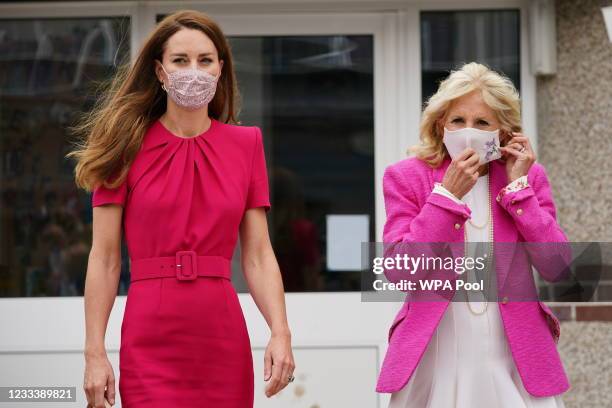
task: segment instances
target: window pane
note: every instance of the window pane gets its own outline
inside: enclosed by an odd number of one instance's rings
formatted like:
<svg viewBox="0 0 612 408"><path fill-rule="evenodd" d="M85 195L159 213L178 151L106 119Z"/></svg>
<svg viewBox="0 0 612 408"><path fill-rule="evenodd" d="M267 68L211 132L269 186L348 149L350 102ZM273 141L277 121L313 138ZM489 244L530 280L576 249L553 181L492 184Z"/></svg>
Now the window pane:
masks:
<svg viewBox="0 0 612 408"><path fill-rule="evenodd" d="M2 202L0 206L1 231L0 274L0 297L82 295L91 239L91 208L90 195L75 187L73 172L73 162L63 158L72 148L66 128L73 123L76 113L90 108L94 100L95 82L105 79L114 73L116 66L129 56L129 18L60 18L56 19L0 19L0 120ZM122 275L122 290L127 281Z"/></svg>
<svg viewBox="0 0 612 408"><path fill-rule="evenodd" d="M470 10L468 11L429 11L421 13L421 52L422 74L422 100L423 104L437 89L440 81L447 77L451 69L457 69L464 63L473 61L483 63L509 77L520 92L520 17L519 10Z"/></svg>
<svg viewBox="0 0 612 408"><path fill-rule="evenodd" d="M230 38L243 102L241 118L244 125L259 125L263 131L270 180L272 207L269 217L271 239L282 273L286 291L360 291L360 272L350 261L360 262L360 244L349 245L349 255L342 251L346 235L352 231L347 240L374 241L374 150L373 59L373 37L369 35L332 35L328 36L271 36ZM241 291L247 291L239 273L234 273L236 287ZM328 217L347 214L353 217Z"/></svg>

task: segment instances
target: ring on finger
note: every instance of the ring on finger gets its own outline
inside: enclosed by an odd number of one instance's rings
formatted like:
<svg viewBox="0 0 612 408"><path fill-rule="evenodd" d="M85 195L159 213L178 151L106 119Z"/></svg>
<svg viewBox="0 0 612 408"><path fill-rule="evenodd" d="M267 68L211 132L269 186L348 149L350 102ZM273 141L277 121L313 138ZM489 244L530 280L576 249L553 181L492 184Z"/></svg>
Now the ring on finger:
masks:
<svg viewBox="0 0 612 408"><path fill-rule="evenodd" d="M290 383L293 382L295 379L294 375L290 375L287 380L289 384Z"/></svg>

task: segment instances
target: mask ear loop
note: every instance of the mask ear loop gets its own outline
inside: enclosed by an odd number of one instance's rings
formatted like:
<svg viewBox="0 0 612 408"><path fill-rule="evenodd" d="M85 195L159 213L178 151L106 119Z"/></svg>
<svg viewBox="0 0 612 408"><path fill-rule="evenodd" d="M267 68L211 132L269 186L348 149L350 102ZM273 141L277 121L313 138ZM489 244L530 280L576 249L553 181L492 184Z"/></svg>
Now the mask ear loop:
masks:
<svg viewBox="0 0 612 408"><path fill-rule="evenodd" d="M161 84L161 88L166 92L168 92L164 82L162 80ZM162 69L168 78L168 76L169 76L163 65L163 63L162 65L160 61L160 65Z"/></svg>
<svg viewBox="0 0 612 408"><path fill-rule="evenodd" d="M509 141L509 138L507 137L509 133L507 131L500 129L499 138L500 143L500 147L504 147L506 146L508 141ZM499 160L500 160L503 162L507 161L506 160L506 157L502 154Z"/></svg>

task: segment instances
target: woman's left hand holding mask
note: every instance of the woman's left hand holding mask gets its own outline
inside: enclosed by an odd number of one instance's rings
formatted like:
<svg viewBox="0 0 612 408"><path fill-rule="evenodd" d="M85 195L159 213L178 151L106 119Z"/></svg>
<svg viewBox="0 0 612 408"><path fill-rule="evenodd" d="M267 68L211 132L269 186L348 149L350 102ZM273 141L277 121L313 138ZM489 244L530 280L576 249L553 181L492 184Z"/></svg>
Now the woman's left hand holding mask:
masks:
<svg viewBox="0 0 612 408"><path fill-rule="evenodd" d="M535 154L528 138L521 133L517 132L511 132L512 137L506 145L500 148L506 159L506 171L509 183L527 174L529 169L536 160Z"/></svg>

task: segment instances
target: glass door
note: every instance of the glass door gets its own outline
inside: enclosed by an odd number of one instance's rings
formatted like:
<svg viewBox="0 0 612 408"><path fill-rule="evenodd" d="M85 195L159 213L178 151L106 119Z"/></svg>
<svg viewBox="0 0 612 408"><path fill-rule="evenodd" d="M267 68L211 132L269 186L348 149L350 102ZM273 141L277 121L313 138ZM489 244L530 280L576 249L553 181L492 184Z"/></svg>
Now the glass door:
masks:
<svg viewBox="0 0 612 408"><path fill-rule="evenodd" d="M359 241L374 240L374 74L373 35L313 34L309 35L255 36L230 36L230 42L236 56L236 70L243 98L242 121L246 124L256 124L262 127L269 166L272 205L275 210L270 213L271 238L287 292L359 291L360 262ZM344 258L345 239L354 240L356 252L345 255L356 257L357 263ZM345 231L352 231L355 236L346 236Z"/></svg>

